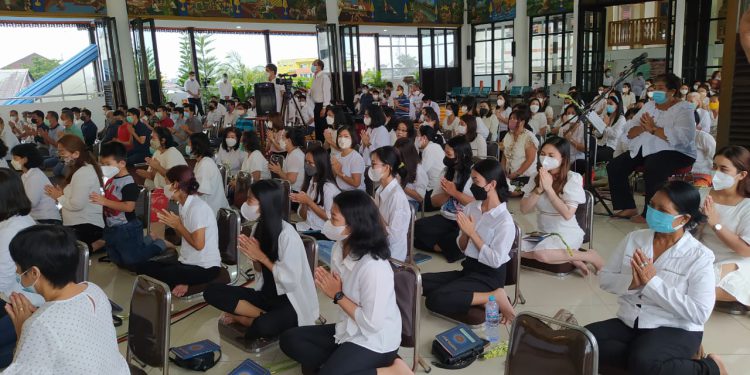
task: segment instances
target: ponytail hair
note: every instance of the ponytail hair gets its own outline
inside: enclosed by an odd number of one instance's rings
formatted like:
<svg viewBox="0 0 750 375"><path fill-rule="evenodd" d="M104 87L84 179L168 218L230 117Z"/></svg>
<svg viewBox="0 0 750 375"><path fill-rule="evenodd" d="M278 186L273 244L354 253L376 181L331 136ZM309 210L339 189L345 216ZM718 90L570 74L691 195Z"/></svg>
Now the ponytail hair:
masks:
<svg viewBox="0 0 750 375"><path fill-rule="evenodd" d="M375 154L382 163L390 167L390 175L394 177L398 175L404 180L406 173L406 169L402 168L403 164L396 149L392 146L384 146L374 150Z"/></svg>
<svg viewBox="0 0 750 375"><path fill-rule="evenodd" d="M199 184L191 168L186 165L179 165L171 168L167 171L166 176L169 183L178 183L178 189L189 195L193 195L197 193L199 188Z"/></svg>

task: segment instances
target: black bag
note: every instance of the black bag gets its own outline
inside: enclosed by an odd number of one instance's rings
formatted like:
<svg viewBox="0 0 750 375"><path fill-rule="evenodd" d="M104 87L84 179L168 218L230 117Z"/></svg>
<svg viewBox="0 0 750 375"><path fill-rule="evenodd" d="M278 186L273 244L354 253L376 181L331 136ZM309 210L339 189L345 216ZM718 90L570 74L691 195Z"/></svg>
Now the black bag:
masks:
<svg viewBox="0 0 750 375"><path fill-rule="evenodd" d="M179 367L194 371L199 371L204 372L210 369L216 365L220 359L222 355L221 351L208 352L188 359L183 359L176 356L170 351L169 359Z"/></svg>

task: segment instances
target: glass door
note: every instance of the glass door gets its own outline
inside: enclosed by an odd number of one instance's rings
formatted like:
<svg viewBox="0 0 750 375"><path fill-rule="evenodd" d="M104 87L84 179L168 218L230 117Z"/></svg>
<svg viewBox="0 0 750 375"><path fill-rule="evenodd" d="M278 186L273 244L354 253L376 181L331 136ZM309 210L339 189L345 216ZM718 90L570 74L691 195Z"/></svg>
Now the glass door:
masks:
<svg viewBox="0 0 750 375"><path fill-rule="evenodd" d="M95 64L97 77L98 92L104 92L105 103L113 108L119 105L127 105L125 93L121 59L119 51L119 44L115 18L111 17L105 17L95 20L91 25L90 32L99 50L99 56Z"/></svg>
<svg viewBox="0 0 750 375"><path fill-rule="evenodd" d="M316 25L318 52L319 59L323 61L325 70L327 70L331 77L333 93L333 102L340 102L342 97L340 84L340 69L339 58L336 40L337 35L335 24Z"/></svg>
<svg viewBox="0 0 750 375"><path fill-rule="evenodd" d="M606 8L601 7L594 9L582 9L579 13L579 19L578 24L581 25L581 30L578 34L578 59L576 79L576 85L579 91L588 96L584 99L589 99L589 95L594 95L603 81L605 50L605 38Z"/></svg>
<svg viewBox="0 0 750 375"><path fill-rule="evenodd" d="M342 74L343 96L344 101L350 108L354 108L353 100L356 90L361 84L361 71L360 56L359 33L359 27L356 25L344 25L340 27L340 43L342 54Z"/></svg>
<svg viewBox="0 0 750 375"><path fill-rule="evenodd" d="M141 105L151 104L159 106L162 102L162 94L161 75L159 67L156 40L154 20L136 18L130 22L137 80Z"/></svg>

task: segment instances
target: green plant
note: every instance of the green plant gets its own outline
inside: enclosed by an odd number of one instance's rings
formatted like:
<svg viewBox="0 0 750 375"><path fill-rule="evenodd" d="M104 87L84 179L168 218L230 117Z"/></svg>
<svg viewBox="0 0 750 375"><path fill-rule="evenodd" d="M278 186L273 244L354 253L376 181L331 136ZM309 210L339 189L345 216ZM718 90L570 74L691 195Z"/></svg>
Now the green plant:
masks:
<svg viewBox="0 0 750 375"><path fill-rule="evenodd" d="M217 59L213 54L214 48L210 47L213 42L212 34L201 34L195 34L195 52L197 60L197 69L199 77L201 81L207 78L211 81L203 94L206 97L217 94L216 80L219 76L219 63ZM180 76L178 80L182 85L188 77L188 72L194 70L188 33L180 36L180 66L178 70Z"/></svg>
<svg viewBox="0 0 750 375"><path fill-rule="evenodd" d="M365 85L366 84L371 87L376 87L380 89L385 88L386 81L382 79L382 72L378 70L369 70L364 73L362 81Z"/></svg>
<svg viewBox="0 0 750 375"><path fill-rule="evenodd" d="M31 74L32 79L37 80L42 77L55 68L61 64L61 60L57 59L49 59L42 57L34 57L30 65L24 65L24 68L28 69L30 76Z"/></svg>

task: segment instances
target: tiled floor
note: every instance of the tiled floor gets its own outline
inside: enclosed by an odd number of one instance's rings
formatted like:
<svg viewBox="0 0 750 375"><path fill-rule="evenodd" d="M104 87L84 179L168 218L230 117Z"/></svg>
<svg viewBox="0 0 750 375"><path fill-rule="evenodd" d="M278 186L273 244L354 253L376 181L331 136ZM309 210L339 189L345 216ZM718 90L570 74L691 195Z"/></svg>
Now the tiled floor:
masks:
<svg viewBox="0 0 750 375"><path fill-rule="evenodd" d="M526 310L552 316L559 308L565 308L574 313L579 323L583 325L596 321L614 317L617 307L615 297L599 289L596 275L585 278L575 275L563 278L522 270L520 286L528 303L516 307L520 311ZM714 313L707 324L703 342L706 352L721 353L731 374L746 374L750 365L750 316L732 316L720 313ZM207 338L221 344L216 321L219 312L211 307L206 307L171 327L171 346L177 346ZM111 265L98 263L94 259L90 278L103 288L113 299L127 310L134 276ZM643 227L621 220L616 220L601 216L595 216L593 248L599 251L607 259L612 249L628 231ZM429 360L431 356L429 348L434 335L451 327L452 323L431 315L423 309L419 351L420 355ZM226 374L246 358L252 357L226 342L222 346L223 356L219 364L210 370L208 374ZM503 373L504 358L497 358L486 361L479 361L462 371L478 375ZM265 365L281 363L288 360L276 347L252 358ZM444 263L438 256L421 265L422 272L430 272L448 270L458 266ZM336 307L325 298L320 298L321 313L331 321L336 315ZM515 215L518 223L526 230L534 229L535 218L531 215L527 216ZM413 357L412 350L402 349L400 355L410 364ZM445 374L454 372L433 367L432 374ZM518 199L510 202L511 212L518 212ZM299 374L299 367L294 367L280 374ZM191 373L173 366L170 371L177 374ZM175 306L175 310L189 306L179 301ZM124 334L127 321L117 334ZM502 336L507 340L507 333L503 329ZM125 352L125 344L121 344L121 351Z"/></svg>

